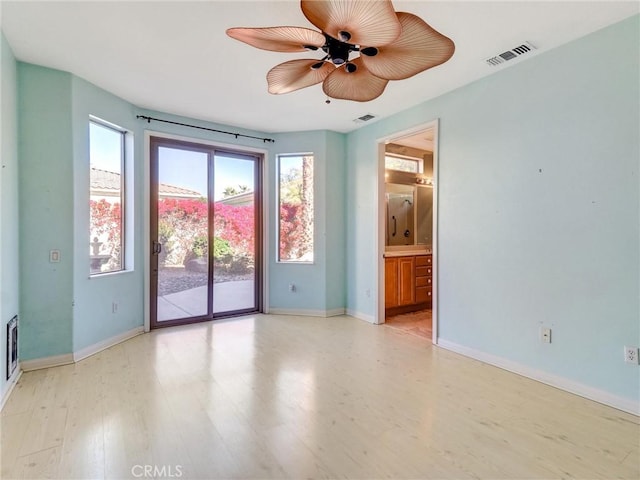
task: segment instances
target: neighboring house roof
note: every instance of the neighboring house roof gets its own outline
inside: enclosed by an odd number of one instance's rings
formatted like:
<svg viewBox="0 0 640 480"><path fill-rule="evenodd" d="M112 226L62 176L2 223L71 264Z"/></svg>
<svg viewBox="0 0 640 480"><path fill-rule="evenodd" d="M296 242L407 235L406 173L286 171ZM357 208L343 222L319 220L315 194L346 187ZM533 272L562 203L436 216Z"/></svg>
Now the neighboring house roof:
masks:
<svg viewBox="0 0 640 480"><path fill-rule="evenodd" d="M177 197L200 198L204 196L199 192L171 185L160 183L159 186L159 197Z"/></svg>
<svg viewBox="0 0 640 480"><path fill-rule="evenodd" d="M119 173L112 172L92 167L91 166L90 185L90 195L114 196L119 195L121 181L121 177ZM171 185L161 183L159 186L159 197L200 198L204 196L199 192Z"/></svg>
<svg viewBox="0 0 640 480"><path fill-rule="evenodd" d="M220 204L240 206L244 205L248 205L252 203L254 199L254 191L249 191L245 192L217 200L215 203L220 203Z"/></svg>

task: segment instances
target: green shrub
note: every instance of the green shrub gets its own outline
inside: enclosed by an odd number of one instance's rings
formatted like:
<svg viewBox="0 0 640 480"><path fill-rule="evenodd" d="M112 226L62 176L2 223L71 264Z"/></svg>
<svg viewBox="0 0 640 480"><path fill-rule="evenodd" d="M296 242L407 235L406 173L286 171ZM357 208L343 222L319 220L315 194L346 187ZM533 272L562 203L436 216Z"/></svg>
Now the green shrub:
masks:
<svg viewBox="0 0 640 480"><path fill-rule="evenodd" d="M194 239L192 246L191 251L196 259L197 258L207 257L208 253L208 240L206 236L199 236Z"/></svg>
<svg viewBox="0 0 640 480"><path fill-rule="evenodd" d="M229 241L223 239L215 236L214 241L214 256L219 259L232 255L232 249L230 245Z"/></svg>

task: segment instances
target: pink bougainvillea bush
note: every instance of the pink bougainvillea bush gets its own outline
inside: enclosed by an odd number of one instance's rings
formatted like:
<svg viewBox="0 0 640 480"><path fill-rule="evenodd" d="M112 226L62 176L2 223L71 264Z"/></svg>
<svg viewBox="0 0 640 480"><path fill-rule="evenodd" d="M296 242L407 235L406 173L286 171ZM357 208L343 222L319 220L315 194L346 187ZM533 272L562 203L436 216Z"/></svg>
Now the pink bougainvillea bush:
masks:
<svg viewBox="0 0 640 480"><path fill-rule="evenodd" d="M207 256L208 206L205 199L174 199L166 198L158 201L159 231L159 240L163 245L163 253L160 258L162 266L186 266L193 260ZM244 269L253 267L255 245L255 222L253 205L228 205L215 202L214 207L214 252L217 267Z"/></svg>
<svg viewBox="0 0 640 480"><path fill-rule="evenodd" d="M121 206L119 202L115 203L111 203L104 199L99 200L90 200L90 220L91 224L90 243L97 239L102 243L99 247L99 254L111 255L111 259L106 264L105 270L111 270L120 265L121 247ZM93 250L90 250L90 254L93 254Z"/></svg>
<svg viewBox="0 0 640 480"><path fill-rule="evenodd" d="M286 203L282 202L280 210L280 229L279 233L280 255L280 259L293 259L298 258L305 253L304 236L304 227L301 221L297 221L301 208L301 204Z"/></svg>
<svg viewBox="0 0 640 480"><path fill-rule="evenodd" d="M183 267L191 260L207 256L208 206L205 199L186 199L164 198L158 201L158 240L162 245L160 260L160 266ZM213 206L214 212L214 253L217 265L229 268L251 268L254 262L255 242L255 220L253 205L230 205L216 202ZM118 261L120 253L120 233L121 209L119 203L110 203L103 199L90 201L91 219L91 240L97 236L102 243L101 253L111 254ZM305 235L303 224L299 220L301 205L290 203L281 203L280 250L288 257L297 257L302 253Z"/></svg>

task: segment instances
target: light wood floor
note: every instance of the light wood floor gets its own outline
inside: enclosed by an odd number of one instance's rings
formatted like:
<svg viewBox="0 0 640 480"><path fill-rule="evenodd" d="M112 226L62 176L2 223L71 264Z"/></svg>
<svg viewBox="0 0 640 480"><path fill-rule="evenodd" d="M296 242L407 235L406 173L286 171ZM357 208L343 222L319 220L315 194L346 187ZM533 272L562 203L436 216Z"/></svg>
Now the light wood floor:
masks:
<svg viewBox="0 0 640 480"><path fill-rule="evenodd" d="M639 479L639 418L432 346L422 338L347 317L319 318L256 316L247 318L154 331L111 348L76 364L24 373L2 412L1 478L143 478L145 465L156 478L380 478L501 479L618 478Z"/></svg>

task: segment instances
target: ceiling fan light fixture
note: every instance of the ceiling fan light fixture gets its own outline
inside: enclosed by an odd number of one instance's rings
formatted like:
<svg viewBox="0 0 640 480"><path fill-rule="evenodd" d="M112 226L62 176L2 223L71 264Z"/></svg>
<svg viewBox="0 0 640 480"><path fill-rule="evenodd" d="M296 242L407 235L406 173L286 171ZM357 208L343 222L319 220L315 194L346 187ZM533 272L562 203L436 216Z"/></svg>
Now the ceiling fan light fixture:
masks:
<svg viewBox="0 0 640 480"><path fill-rule="evenodd" d="M375 47L365 47L360 50L360 53L364 55L372 57L372 56L376 56L378 53L378 49Z"/></svg>
<svg viewBox="0 0 640 480"><path fill-rule="evenodd" d="M445 62L453 55L455 48L453 41L431 27L419 17L409 13L395 11L391 0L300 0L301 8L305 17L321 31L301 27L231 28L227 30L228 36L258 48L281 52L298 52L322 50L326 55L321 59L307 59L285 62L274 67L267 74L268 92L274 94L287 93L322 82L324 91L328 97L363 102L373 100L383 93L388 81L405 79Z"/></svg>
<svg viewBox="0 0 640 480"><path fill-rule="evenodd" d="M353 63L348 63L345 65L345 69L347 73L353 73L357 70L357 66Z"/></svg>
<svg viewBox="0 0 640 480"><path fill-rule="evenodd" d="M349 32L345 31L340 31L338 34L338 39L343 42L349 42L350 38L351 40L351 35Z"/></svg>

